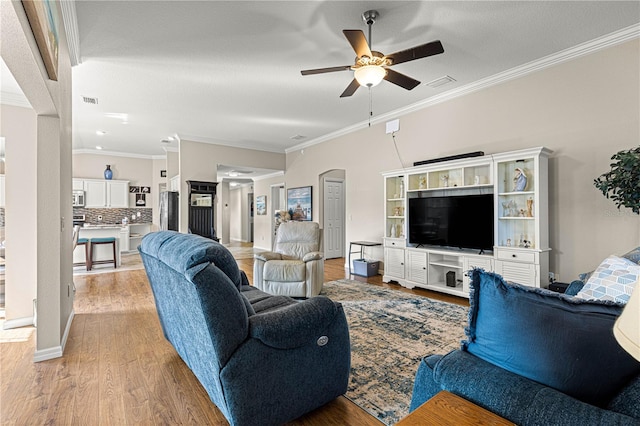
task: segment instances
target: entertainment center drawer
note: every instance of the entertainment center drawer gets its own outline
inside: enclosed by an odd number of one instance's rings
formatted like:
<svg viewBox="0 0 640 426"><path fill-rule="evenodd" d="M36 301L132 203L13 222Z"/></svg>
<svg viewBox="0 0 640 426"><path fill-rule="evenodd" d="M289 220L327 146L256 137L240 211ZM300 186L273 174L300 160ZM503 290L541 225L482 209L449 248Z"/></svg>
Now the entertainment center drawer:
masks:
<svg viewBox="0 0 640 426"><path fill-rule="evenodd" d="M406 247L406 240L404 239L384 238L384 246L387 247L391 247L402 248Z"/></svg>
<svg viewBox="0 0 640 426"><path fill-rule="evenodd" d="M536 256L534 252L529 252L521 250L510 250L501 248L497 250L497 259L500 260L513 261L529 263L536 263Z"/></svg>

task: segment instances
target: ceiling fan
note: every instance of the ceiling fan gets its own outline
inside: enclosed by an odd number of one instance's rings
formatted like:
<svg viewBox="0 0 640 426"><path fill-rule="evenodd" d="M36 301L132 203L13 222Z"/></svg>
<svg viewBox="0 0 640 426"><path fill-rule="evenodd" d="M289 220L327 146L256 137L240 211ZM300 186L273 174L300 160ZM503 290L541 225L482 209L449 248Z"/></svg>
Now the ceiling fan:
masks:
<svg viewBox="0 0 640 426"><path fill-rule="evenodd" d="M369 35L368 42L362 30L342 30L357 55L354 65L349 65L325 68L306 70L301 71L302 76L308 75L350 70L354 71L354 79L339 97L347 97L353 95L359 86L373 87L380 83L383 79L411 91L421 82L391 69L389 67L397 64L443 53L444 49L439 39L438 40L384 56L381 52L371 50L371 28L380 14L375 10L370 10L363 13L362 18L368 26Z"/></svg>

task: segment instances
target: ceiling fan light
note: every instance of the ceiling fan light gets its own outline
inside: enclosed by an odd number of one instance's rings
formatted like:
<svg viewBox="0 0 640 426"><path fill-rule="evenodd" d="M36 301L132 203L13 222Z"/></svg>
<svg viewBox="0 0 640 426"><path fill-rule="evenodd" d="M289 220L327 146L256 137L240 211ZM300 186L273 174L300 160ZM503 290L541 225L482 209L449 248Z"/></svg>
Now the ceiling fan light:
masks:
<svg viewBox="0 0 640 426"><path fill-rule="evenodd" d="M366 65L355 69L354 74L355 78L361 86L369 87L373 87L378 85L383 79L386 75L386 70L382 66L374 65Z"/></svg>

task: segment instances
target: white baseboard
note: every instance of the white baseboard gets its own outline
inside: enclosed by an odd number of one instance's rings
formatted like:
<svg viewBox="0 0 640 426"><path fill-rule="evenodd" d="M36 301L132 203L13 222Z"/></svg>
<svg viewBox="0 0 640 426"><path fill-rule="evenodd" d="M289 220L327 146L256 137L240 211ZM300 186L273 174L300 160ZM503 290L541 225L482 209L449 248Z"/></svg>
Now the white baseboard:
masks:
<svg viewBox="0 0 640 426"><path fill-rule="evenodd" d="M6 320L3 325L3 329L6 330L15 328L19 328L28 326L32 326L34 325L34 321L33 317L25 317L21 318L14 319L8 320Z"/></svg>
<svg viewBox="0 0 640 426"><path fill-rule="evenodd" d="M254 241L254 245L253 248L256 249L260 250L271 251L271 248L269 247L261 247L256 245Z"/></svg>
<svg viewBox="0 0 640 426"><path fill-rule="evenodd" d="M62 352L64 352L64 349L66 345L67 339L69 335L71 325L75 315L73 308L68 318L67 324L66 324L61 343Z"/></svg>
<svg viewBox="0 0 640 426"><path fill-rule="evenodd" d="M36 362L40 362L56 358L62 357L69 333L72 322L75 315L74 311L72 310L69 316L62 338L61 345L41 350L36 350L34 354L33 361Z"/></svg>
<svg viewBox="0 0 640 426"><path fill-rule="evenodd" d="M62 346L58 346L54 347L41 350L36 350L34 354L33 361L36 362L40 362L56 358L62 357L63 351Z"/></svg>

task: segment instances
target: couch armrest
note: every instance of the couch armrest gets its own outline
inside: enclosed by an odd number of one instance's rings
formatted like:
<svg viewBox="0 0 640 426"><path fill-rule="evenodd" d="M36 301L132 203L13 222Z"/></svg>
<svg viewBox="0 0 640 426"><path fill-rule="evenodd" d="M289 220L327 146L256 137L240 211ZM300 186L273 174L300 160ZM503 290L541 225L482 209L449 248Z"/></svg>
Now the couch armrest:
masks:
<svg viewBox="0 0 640 426"><path fill-rule="evenodd" d="M339 305L328 298L323 296L318 296L277 310L255 315L249 318L249 336L259 340L266 345L278 349L290 349L310 344L314 344L329 326L339 312Z"/></svg>
<svg viewBox="0 0 640 426"><path fill-rule="evenodd" d="M314 252L310 252L304 255L303 259L301 259L305 262L307 262L315 260L319 260L323 259L323 253L321 252L316 252L318 251Z"/></svg>
<svg viewBox="0 0 640 426"><path fill-rule="evenodd" d="M283 256L279 253L271 252L264 252L260 253L254 254L254 259L265 261L265 262L271 260L281 260Z"/></svg>

